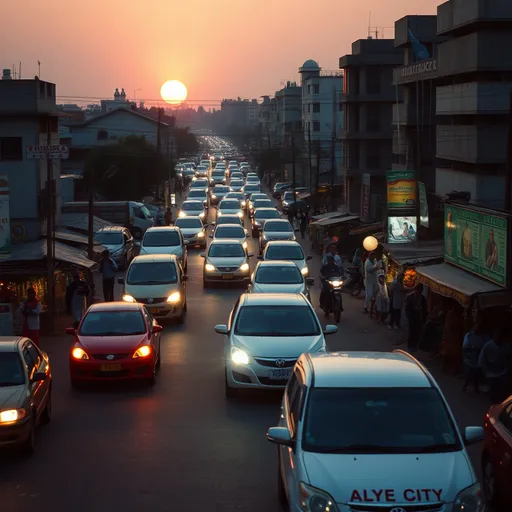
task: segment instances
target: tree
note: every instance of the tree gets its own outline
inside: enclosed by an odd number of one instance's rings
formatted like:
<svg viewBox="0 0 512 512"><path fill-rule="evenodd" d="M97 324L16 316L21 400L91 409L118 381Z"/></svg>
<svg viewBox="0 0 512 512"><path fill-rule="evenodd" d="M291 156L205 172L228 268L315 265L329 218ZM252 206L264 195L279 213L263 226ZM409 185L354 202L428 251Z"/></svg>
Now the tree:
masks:
<svg viewBox="0 0 512 512"><path fill-rule="evenodd" d="M87 186L92 188L95 193L99 193L108 200L139 200L145 195L150 195L153 188L169 179L170 174L174 175L173 165L158 152L157 148L143 137L134 135L126 137L113 144L96 147L89 152L85 162L84 177Z"/></svg>

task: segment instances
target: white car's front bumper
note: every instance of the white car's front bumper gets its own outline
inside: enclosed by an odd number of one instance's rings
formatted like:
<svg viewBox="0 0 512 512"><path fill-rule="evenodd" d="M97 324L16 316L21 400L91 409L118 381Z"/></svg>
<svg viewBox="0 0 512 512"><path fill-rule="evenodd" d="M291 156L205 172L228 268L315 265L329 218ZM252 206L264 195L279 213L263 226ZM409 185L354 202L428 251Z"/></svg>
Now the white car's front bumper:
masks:
<svg viewBox="0 0 512 512"><path fill-rule="evenodd" d="M236 388L271 389L280 389L285 387L292 372L297 358L251 358L248 365L236 364L231 360L231 355L226 356L226 371L227 383L229 387Z"/></svg>

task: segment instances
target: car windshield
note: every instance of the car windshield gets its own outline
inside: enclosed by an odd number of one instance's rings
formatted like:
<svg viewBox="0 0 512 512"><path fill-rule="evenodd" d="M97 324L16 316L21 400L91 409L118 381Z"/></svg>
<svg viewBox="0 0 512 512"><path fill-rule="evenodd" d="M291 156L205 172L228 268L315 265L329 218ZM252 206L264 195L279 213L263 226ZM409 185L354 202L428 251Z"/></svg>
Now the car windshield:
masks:
<svg viewBox="0 0 512 512"><path fill-rule="evenodd" d="M259 185L256 185L252 184L254 185L246 185L245 188L245 192L247 193L251 193L257 191L261 190L260 189Z"/></svg>
<svg viewBox="0 0 512 512"><path fill-rule="evenodd" d="M256 282L262 284L299 284L303 283L303 278L301 273L295 265L279 266L275 266L265 265L258 268L255 279Z"/></svg>
<svg viewBox="0 0 512 512"><path fill-rule="evenodd" d="M0 352L0 387L17 386L25 383L25 375L20 357L17 352Z"/></svg>
<svg viewBox="0 0 512 512"><path fill-rule="evenodd" d="M149 211L146 206L142 205L141 207L140 205L140 209L146 218L150 218L152 217L150 212Z"/></svg>
<svg viewBox="0 0 512 512"><path fill-rule="evenodd" d="M231 198L240 201L244 200L244 197L242 193L235 192L231 192L225 197L227 198Z"/></svg>
<svg viewBox="0 0 512 512"><path fill-rule="evenodd" d="M227 226L220 226L216 229L215 234L215 238L223 238L227 239L232 238L234 239L245 238L246 234L244 229L240 226L231 226L225 225Z"/></svg>
<svg viewBox="0 0 512 512"><path fill-rule="evenodd" d="M225 200L221 202L219 206L219 210L227 210L240 209L240 204L238 200L229 200L227 201Z"/></svg>
<svg viewBox="0 0 512 512"><path fill-rule="evenodd" d="M193 183L191 187L192 191L194 189L200 189L208 187L208 183L202 180L198 180L194 182Z"/></svg>
<svg viewBox="0 0 512 512"><path fill-rule="evenodd" d="M241 180L231 180L230 185L233 186L243 186L243 181Z"/></svg>
<svg viewBox="0 0 512 512"><path fill-rule="evenodd" d="M177 246L181 245L181 238L179 234L176 230L168 231L154 231L148 230L144 236L142 243L142 247L166 247Z"/></svg>
<svg viewBox="0 0 512 512"><path fill-rule="evenodd" d="M258 200L254 200L253 203L254 208L269 207L273 207L273 204L271 200L269 199L256 199Z"/></svg>
<svg viewBox="0 0 512 512"><path fill-rule="evenodd" d="M121 311L90 311L85 317L80 327L79 335L86 336L116 336L141 335L146 333L146 326L144 322L143 317L140 311Z"/></svg>
<svg viewBox="0 0 512 512"><path fill-rule="evenodd" d="M223 193L227 193L229 192L229 188L225 186L221 187L215 187L213 191L215 195L216 194Z"/></svg>
<svg viewBox="0 0 512 512"><path fill-rule="evenodd" d="M265 256L265 260L278 260L293 261L304 260L304 254L300 246L291 245L289 246L269 246L266 251Z"/></svg>
<svg viewBox="0 0 512 512"><path fill-rule="evenodd" d="M130 265L127 277L127 284L132 285L173 284L177 283L177 272L174 263L170 262L149 262L139 263L135 262Z"/></svg>
<svg viewBox="0 0 512 512"><path fill-rule="evenodd" d="M293 232L293 228L289 222L274 222L270 221L265 223L264 231L268 232Z"/></svg>
<svg viewBox="0 0 512 512"><path fill-rule="evenodd" d="M242 307L236 321L235 334L246 336L272 336L281 337L288 336L292 337L303 336L315 336L321 334L320 328L315 315L309 306L289 306L274 304L271 305L257 306L246 306Z"/></svg>
<svg viewBox="0 0 512 512"><path fill-rule="evenodd" d="M244 256L245 252L241 244L211 244L209 251L208 256L213 257L235 257L239 258Z"/></svg>
<svg viewBox="0 0 512 512"><path fill-rule="evenodd" d="M225 174L225 172L223 171L217 171L212 174L212 176L215 178L224 178Z"/></svg>
<svg viewBox="0 0 512 512"><path fill-rule="evenodd" d="M189 198L199 198L203 199L204 197L206 200L207 196L206 192L205 190L201 188L202 189L192 190L191 189L188 195Z"/></svg>
<svg viewBox="0 0 512 512"><path fill-rule="evenodd" d="M186 218L178 218L175 223L175 226L180 228L183 229L194 229L192 228L202 229L203 225L202 221L198 218L190 218L184 217Z"/></svg>
<svg viewBox="0 0 512 512"><path fill-rule="evenodd" d="M184 202L182 205L182 210L185 211L201 211L203 210L203 206L201 203L195 202Z"/></svg>
<svg viewBox="0 0 512 512"><path fill-rule="evenodd" d="M461 447L455 428L446 408L437 390L433 388L366 388L317 388L312 390L309 396L306 411L302 448L307 451L321 453L433 453L459 451Z"/></svg>
<svg viewBox="0 0 512 512"><path fill-rule="evenodd" d="M242 224L242 220L240 217L233 215L223 215L219 217L218 216L216 223L216 225L229 224Z"/></svg>
<svg viewBox="0 0 512 512"><path fill-rule="evenodd" d="M276 219L280 218L280 214L277 210L273 209L274 210L260 211L256 210L254 216L255 220L259 220L262 221L268 219Z"/></svg>
<svg viewBox="0 0 512 512"><path fill-rule="evenodd" d="M120 232L96 232L94 238L102 245L123 245L123 234Z"/></svg>

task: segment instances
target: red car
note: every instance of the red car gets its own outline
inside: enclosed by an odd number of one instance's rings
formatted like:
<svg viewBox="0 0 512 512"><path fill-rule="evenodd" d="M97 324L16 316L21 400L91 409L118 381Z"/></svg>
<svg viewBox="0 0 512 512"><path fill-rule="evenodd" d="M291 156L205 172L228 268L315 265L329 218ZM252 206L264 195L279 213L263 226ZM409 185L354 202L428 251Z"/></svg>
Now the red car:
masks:
<svg viewBox="0 0 512 512"><path fill-rule="evenodd" d="M77 330L70 328L66 329L66 333L75 336L75 343L70 352L70 375L72 387L77 387L84 382L99 381L126 380L130 379L145 380L152 386L155 382L156 374L161 362L160 351L160 335L162 328L141 303L111 302L92 305L85 314Z"/></svg>
<svg viewBox="0 0 512 512"><path fill-rule="evenodd" d="M482 457L483 487L484 495L488 503L497 507L502 505L504 510L509 510L512 505L512 488L510 484L512 480L512 395L501 404L496 404L491 406L484 420L484 427L485 433Z"/></svg>

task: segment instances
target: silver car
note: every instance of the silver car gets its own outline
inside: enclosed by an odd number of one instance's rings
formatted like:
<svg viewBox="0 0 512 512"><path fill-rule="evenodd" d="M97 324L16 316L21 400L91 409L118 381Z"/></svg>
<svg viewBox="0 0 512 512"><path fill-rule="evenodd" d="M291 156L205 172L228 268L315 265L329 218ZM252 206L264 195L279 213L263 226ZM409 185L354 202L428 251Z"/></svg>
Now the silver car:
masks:
<svg viewBox="0 0 512 512"><path fill-rule="evenodd" d="M231 179L229 185L230 189L234 192L239 192L243 190L244 184L242 180Z"/></svg>
<svg viewBox="0 0 512 512"><path fill-rule="evenodd" d="M241 217L237 215L229 214L225 214L215 219L217 220L211 223L212 226L228 224L238 224L243 227L244 225L244 219Z"/></svg>
<svg viewBox="0 0 512 512"><path fill-rule="evenodd" d="M262 256L258 256L258 260L269 261L290 261L296 264L302 274L306 277L309 275L309 271L307 261L309 261L313 258L310 256L306 256L300 244L295 241L269 241L266 246Z"/></svg>
<svg viewBox="0 0 512 512"><path fill-rule="evenodd" d="M250 271L249 259L253 254L248 254L241 241L234 239L219 239L211 242L207 252L200 255L204 258L203 279L203 286L206 288L211 284L215 282L241 282L246 283L249 281Z"/></svg>
<svg viewBox="0 0 512 512"><path fill-rule="evenodd" d="M182 205L179 213L179 217L195 217L199 216L202 220L206 220L206 210L204 206L203 201L199 200L187 200L182 203Z"/></svg>
<svg viewBox="0 0 512 512"><path fill-rule="evenodd" d="M201 247L206 248L207 239L206 236L206 227L199 217L180 217L175 222L175 226L181 230L184 240L188 241L189 245L198 245Z"/></svg>
<svg viewBox="0 0 512 512"><path fill-rule="evenodd" d="M239 200L235 199L224 199L217 205L217 216L225 215L227 214L236 215L243 219L244 216L243 209L241 204Z"/></svg>
<svg viewBox="0 0 512 512"><path fill-rule="evenodd" d="M208 195L207 191L202 188L198 189L190 189L187 198L187 200L198 200L202 201L205 208L208 208Z"/></svg>
<svg viewBox="0 0 512 512"><path fill-rule="evenodd" d="M247 251L248 247L247 239L248 235L247 230L239 224L220 224L222 225L217 225L213 233L210 237L214 240L219 240L226 239L237 240L241 242L243 246Z"/></svg>
<svg viewBox="0 0 512 512"><path fill-rule="evenodd" d="M135 256L136 248L135 242L130 232L127 228L120 226L105 226L95 233L94 238L109 251L111 257L121 269L127 269L129 264Z"/></svg>
<svg viewBox="0 0 512 512"><path fill-rule="evenodd" d="M311 303L310 291L309 286L314 285L314 279L310 278L305 278L295 263L288 261L260 261L257 265L251 277L251 282L248 286L247 291L251 293L303 293Z"/></svg>
<svg viewBox="0 0 512 512"><path fill-rule="evenodd" d="M270 219L265 222L260 233L259 245L260 247L260 254L262 254L265 247L268 242L274 240L284 240L295 241L296 239L295 232L299 230L294 228L287 219Z"/></svg>
<svg viewBox="0 0 512 512"><path fill-rule="evenodd" d="M215 185L211 193L211 197L210 198L212 206L217 204L231 191L229 187L225 185Z"/></svg>

